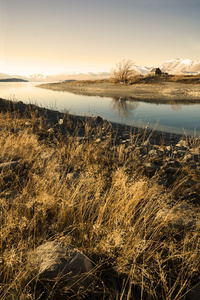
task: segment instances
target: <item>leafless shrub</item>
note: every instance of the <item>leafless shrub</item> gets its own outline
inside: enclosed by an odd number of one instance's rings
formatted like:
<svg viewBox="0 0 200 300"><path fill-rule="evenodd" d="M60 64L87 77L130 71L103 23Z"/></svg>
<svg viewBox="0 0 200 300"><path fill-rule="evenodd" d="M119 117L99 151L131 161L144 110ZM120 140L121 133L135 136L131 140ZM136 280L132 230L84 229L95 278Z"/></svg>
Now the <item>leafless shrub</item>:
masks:
<svg viewBox="0 0 200 300"><path fill-rule="evenodd" d="M122 61L116 64L115 68L111 69L111 81L115 83L121 82L126 83L136 74L136 71L132 68L134 67L134 63L130 60L122 60Z"/></svg>

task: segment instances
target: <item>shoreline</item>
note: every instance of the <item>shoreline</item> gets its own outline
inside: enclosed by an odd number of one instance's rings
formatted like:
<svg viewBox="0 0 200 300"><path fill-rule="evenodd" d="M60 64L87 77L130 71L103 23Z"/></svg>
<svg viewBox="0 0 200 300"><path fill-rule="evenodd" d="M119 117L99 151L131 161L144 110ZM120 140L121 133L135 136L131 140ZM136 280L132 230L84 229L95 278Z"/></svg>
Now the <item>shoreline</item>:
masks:
<svg viewBox="0 0 200 300"><path fill-rule="evenodd" d="M133 132L133 131L137 134L142 134L146 131L146 135L151 137L157 145L161 139L168 145L176 143L186 135L182 134L162 131L154 129L151 129L147 127L139 127L132 125L128 125L109 121L98 116L91 117L89 116L74 115L69 113L66 113L55 110L50 109L33 104L26 104L21 101L13 102L13 101L0 98L0 112L9 112L14 113L18 112L21 116L25 115L29 117L30 111L34 110L37 111L37 118L45 116L46 122L50 124L52 127L59 122L60 119L65 119L68 115L72 119L74 123L90 121L97 120L97 123L101 124L105 123L110 125L113 130L117 132L118 139L123 140L126 139L121 137L127 132Z"/></svg>
<svg viewBox="0 0 200 300"><path fill-rule="evenodd" d="M80 95L94 96L115 98L122 99L130 101L136 101L165 104L166 103L191 104L200 103L200 85L182 83L172 82L162 82L151 84L134 84L129 86L122 84L116 84L112 83L107 80L98 80L93 82L91 81L75 81L56 83L52 83L37 85L37 87L41 88L50 89L56 91L65 91Z"/></svg>

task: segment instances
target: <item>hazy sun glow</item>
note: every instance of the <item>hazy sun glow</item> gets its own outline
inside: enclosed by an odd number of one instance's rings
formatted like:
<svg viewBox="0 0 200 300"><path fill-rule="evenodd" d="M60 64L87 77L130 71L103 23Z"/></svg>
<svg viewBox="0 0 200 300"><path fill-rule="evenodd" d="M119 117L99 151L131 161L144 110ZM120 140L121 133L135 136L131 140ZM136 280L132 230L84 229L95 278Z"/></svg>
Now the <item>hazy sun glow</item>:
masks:
<svg viewBox="0 0 200 300"><path fill-rule="evenodd" d="M200 24L199 14L200 10L200 2L193 0L189 1L183 0L142 0L100 0L75 0L71 1L55 0L18 0L0 1L0 73L27 75L35 73L49 74L109 71L114 64L123 59L130 59L139 65L156 66L168 59L185 58L200 60L200 45L198 40Z"/></svg>

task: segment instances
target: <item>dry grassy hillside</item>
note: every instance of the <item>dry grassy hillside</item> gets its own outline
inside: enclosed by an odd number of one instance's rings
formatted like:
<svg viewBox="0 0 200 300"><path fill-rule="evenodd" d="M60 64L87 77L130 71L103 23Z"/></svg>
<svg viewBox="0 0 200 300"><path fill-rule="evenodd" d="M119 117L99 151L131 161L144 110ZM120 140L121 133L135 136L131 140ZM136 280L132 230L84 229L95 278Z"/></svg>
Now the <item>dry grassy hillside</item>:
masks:
<svg viewBox="0 0 200 300"><path fill-rule="evenodd" d="M0 268L0 296L1 300L31 299L57 299L58 292L56 284L52 290L48 290L38 279L36 270L32 266L30 255L37 246L47 241L60 241L67 245L73 245L89 257L95 265L93 276L93 283L87 291L82 290L74 298L97 299L149 299L178 300L185 294L192 284L196 283L199 277L200 258L199 231L200 227L199 212L200 199L199 162L199 139L184 138L185 147L167 143L161 134L157 147L154 146L154 135L141 130L126 129L126 133L99 118L87 119L64 115L50 113L33 107L17 106L10 105L8 110L6 101L1 103L0 123L0 221L1 231L0 249L1 253ZM74 294L69 288L61 299L70 299Z"/></svg>
<svg viewBox="0 0 200 300"><path fill-rule="evenodd" d="M157 75L152 76L152 75L143 76L139 75L140 76L135 76L126 83L128 84L153 84L165 82L174 82L178 83L191 84L195 85L200 84L200 75L168 75L162 74L161 76Z"/></svg>

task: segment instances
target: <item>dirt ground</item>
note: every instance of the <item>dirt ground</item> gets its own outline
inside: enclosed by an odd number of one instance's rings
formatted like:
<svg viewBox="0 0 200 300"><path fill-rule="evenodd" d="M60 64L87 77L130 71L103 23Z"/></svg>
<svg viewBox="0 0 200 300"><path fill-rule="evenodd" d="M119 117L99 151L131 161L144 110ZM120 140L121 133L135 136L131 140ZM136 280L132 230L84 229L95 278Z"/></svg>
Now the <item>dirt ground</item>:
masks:
<svg viewBox="0 0 200 300"><path fill-rule="evenodd" d="M38 87L43 88L49 89L57 91L65 91L81 95L97 96L104 97L119 98L132 101L141 101L157 103L166 103L174 101L177 103L200 103L200 84L194 84L171 82L161 82L157 83L141 84L125 85L120 83L118 84L112 83L107 80L101 80L99 81L73 81L57 83L51 83L39 85Z"/></svg>

